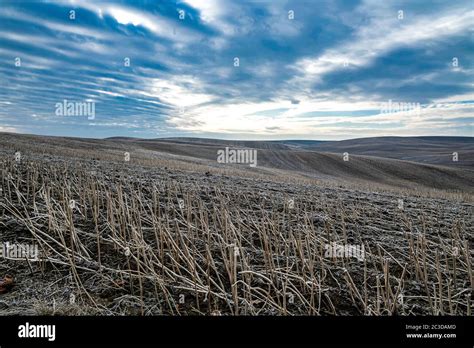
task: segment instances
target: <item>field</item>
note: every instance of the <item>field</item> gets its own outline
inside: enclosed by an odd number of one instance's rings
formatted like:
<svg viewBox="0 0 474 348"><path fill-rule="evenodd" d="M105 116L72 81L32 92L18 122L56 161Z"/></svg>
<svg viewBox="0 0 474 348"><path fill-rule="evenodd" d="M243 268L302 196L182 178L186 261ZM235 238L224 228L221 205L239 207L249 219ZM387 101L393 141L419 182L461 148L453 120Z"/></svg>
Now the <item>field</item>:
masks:
<svg viewBox="0 0 474 348"><path fill-rule="evenodd" d="M13 276L13 285L0 294L0 315L53 315L361 315L472 315L472 271L474 176L472 164L461 159L472 158L472 141L460 151L460 162L452 165L446 160L433 160L434 151L427 151L429 160L420 157L423 152L415 143L417 163L406 161L392 153L392 158L371 157L351 150L347 161L327 147L320 151L312 145L264 142L249 144L175 139L146 141L126 138L100 140L31 136L0 133L0 242L19 243L39 246L40 260L0 258L0 277ZM225 146L245 146L258 148L258 167L216 163L216 150ZM451 156L452 149L447 146L446 151L436 150Z"/></svg>

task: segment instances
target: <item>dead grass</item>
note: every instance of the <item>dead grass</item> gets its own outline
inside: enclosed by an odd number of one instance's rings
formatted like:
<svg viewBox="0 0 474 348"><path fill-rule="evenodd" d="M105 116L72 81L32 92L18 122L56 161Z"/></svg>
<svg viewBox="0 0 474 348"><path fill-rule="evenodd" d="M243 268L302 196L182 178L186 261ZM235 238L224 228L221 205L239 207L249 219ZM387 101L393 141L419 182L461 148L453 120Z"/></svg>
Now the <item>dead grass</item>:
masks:
<svg viewBox="0 0 474 348"><path fill-rule="evenodd" d="M471 315L472 263L472 196L465 194L427 194L381 188L381 192L359 187L355 190L300 177L292 182L290 176L248 172L243 169L217 168L171 160L136 158L124 164L121 152L95 152L91 161L91 152L55 149L54 154L35 154L31 147L21 151L27 155L18 163L12 155L4 155L1 163L0 228L3 240L23 238L39 245L44 257L42 261L16 269L16 264L7 264L8 269L16 270L17 288L4 297L13 300L27 283L21 277L36 279L41 286L58 288L58 292L40 295L42 301L27 296L16 308L31 307L36 314L177 315L393 315L427 314ZM364 245L366 253L365 259L325 257L325 245L333 243ZM397 209L398 198L404 198L405 208ZM71 293L76 297L74 303L67 303ZM13 313L11 308L2 314Z"/></svg>

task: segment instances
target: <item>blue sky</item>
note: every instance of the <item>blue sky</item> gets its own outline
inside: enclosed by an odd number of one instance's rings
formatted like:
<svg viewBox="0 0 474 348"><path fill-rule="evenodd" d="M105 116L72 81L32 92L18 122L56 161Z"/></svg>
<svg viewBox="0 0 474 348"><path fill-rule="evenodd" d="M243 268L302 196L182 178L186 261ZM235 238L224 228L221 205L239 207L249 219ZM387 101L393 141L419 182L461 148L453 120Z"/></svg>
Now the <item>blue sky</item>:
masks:
<svg viewBox="0 0 474 348"><path fill-rule="evenodd" d="M0 131L86 137L130 136L148 138L178 136L193 136L235 139L334 139L394 135L448 135L473 136L474 104L474 1L378 1L261 0L257 1L203 0L163 1L22 1L0 0ZM57 105L65 100L75 103L94 103L95 118L82 115L58 116ZM400 106L386 112L387 103Z"/></svg>

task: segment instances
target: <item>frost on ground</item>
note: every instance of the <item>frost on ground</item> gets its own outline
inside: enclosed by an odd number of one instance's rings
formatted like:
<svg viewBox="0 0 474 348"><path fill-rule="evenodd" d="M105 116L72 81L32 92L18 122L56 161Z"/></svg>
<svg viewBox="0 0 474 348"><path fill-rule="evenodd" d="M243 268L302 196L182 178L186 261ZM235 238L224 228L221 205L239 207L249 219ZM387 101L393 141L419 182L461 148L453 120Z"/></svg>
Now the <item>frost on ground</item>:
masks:
<svg viewBox="0 0 474 348"><path fill-rule="evenodd" d="M0 314L130 315L350 315L471 314L473 223L472 219L473 205L472 192L446 192L371 186L354 183L318 180L292 172L259 170L241 166L221 166L148 152L133 153L129 161L124 160L124 149L117 146L89 148L65 143L64 147L38 146L30 142L0 146L0 242L19 243L39 246L39 260L0 258L0 279L9 274L14 280L14 286L0 295ZM362 257L328 252L329 245L356 246L363 251Z"/></svg>

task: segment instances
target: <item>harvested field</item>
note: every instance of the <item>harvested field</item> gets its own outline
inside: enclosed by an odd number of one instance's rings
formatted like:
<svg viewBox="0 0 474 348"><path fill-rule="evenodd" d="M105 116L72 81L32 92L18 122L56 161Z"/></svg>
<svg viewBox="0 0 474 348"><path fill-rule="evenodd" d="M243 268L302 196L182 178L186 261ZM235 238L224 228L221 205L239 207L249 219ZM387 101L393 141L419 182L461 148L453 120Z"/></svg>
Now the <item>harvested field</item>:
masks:
<svg viewBox="0 0 474 348"><path fill-rule="evenodd" d="M456 182L444 191L437 182L430 190L431 181L408 187L378 180L376 184L364 177L356 177L350 182L351 171L342 177L312 176L306 171L284 167L260 166L254 169L245 166L219 165L203 156L186 157L120 140L85 140L0 134L0 242L38 244L41 256L39 261L0 259L0 275L12 275L15 286L0 295L0 315L27 314L176 315L472 315L473 179L473 170L431 167L411 162L393 161L390 165L398 164L402 175L417 175L413 170L438 170L463 182L463 191L454 189ZM334 246L357 246L358 255L328 255ZM353 166L360 166L360 161L369 161L382 168L387 165L382 158L355 158ZM124 150L131 156L127 162Z"/></svg>

